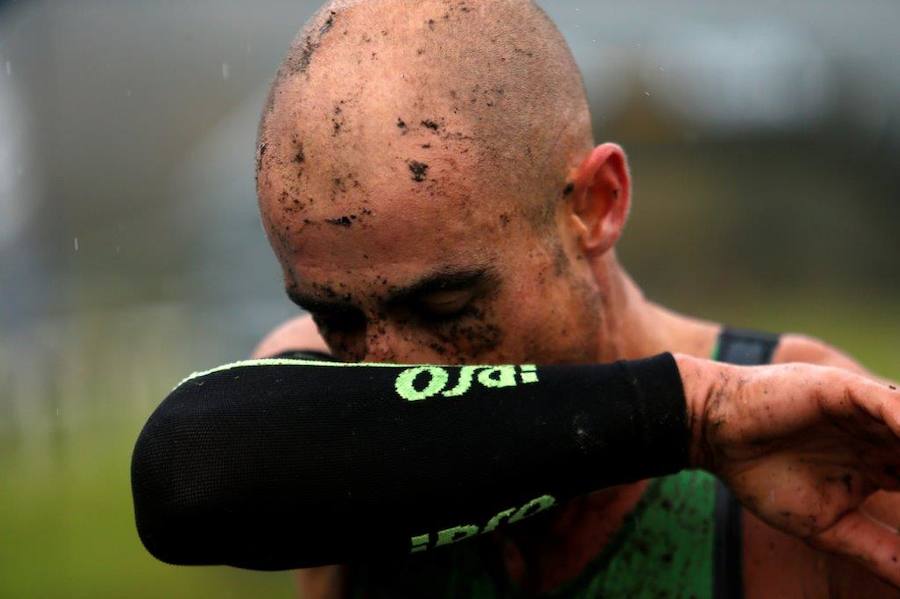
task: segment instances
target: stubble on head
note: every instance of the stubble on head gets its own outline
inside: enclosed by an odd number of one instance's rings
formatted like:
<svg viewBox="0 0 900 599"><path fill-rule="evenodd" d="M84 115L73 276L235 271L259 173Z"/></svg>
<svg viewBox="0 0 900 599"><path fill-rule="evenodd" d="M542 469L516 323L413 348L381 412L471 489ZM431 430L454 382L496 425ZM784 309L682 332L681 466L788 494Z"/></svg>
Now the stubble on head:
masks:
<svg viewBox="0 0 900 599"><path fill-rule="evenodd" d="M257 153L257 189L267 235L283 267L288 288L306 282L332 294L353 296L345 275L351 273L376 295L387 272L401 264L489 263L501 254L493 250L527 229L540 235L554 254L547 277L568 278L567 256L553 245L554 217L569 188L568 170L593 143L581 76L561 35L538 7L526 0L497 0L492 2L368 0L333 2L323 7L298 36L280 69L261 120ZM434 346L483 353L502 344L500 315L482 314L477 330L439 332ZM328 268L347 271L326 276Z"/></svg>

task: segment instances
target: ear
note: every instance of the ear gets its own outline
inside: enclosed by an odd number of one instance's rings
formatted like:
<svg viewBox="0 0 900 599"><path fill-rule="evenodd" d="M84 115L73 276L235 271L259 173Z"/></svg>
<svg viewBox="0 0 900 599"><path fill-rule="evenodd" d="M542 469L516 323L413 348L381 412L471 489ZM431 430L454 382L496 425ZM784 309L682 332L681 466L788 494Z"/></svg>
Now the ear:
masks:
<svg viewBox="0 0 900 599"><path fill-rule="evenodd" d="M606 143L595 147L590 154L572 174L571 212L569 216L579 238L582 249L589 256L601 255L613 247L619 238L624 227L630 207L631 189L627 160L623 150L618 144Z"/></svg>

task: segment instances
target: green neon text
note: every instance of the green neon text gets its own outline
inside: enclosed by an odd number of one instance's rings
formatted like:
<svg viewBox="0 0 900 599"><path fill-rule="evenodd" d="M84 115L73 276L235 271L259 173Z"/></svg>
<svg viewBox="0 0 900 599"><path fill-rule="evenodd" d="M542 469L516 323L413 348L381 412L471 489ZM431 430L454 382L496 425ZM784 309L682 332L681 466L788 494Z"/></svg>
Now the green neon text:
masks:
<svg viewBox="0 0 900 599"><path fill-rule="evenodd" d="M433 397L439 394L445 397L461 397L469 391L474 381L486 388L502 388L538 382L538 373L535 365L470 366L464 366L459 369L459 378L450 385L450 372L443 367L426 365L408 368L400 372L395 381L395 389L399 396L409 401L416 401Z"/></svg>
<svg viewBox="0 0 900 599"><path fill-rule="evenodd" d="M553 506L556 502L555 498L549 495L543 495L530 501L518 508L509 508L501 511L488 520L483 528L473 524L467 524L455 526L432 533L411 536L411 553L421 552L433 547L438 547L458 542L481 533L488 533L494 531L505 521L509 524L513 524L523 519L541 512Z"/></svg>

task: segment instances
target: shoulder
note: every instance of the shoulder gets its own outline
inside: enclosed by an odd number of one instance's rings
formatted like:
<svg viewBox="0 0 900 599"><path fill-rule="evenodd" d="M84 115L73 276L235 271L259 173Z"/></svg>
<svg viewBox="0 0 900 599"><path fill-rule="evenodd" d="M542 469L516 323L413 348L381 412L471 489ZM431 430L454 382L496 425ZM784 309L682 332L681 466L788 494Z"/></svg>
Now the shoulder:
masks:
<svg viewBox="0 0 900 599"><path fill-rule="evenodd" d="M841 368L864 374L868 374L858 362L842 351L823 341L809 336L791 333L782 335L772 358L772 363L800 362Z"/></svg>
<svg viewBox="0 0 900 599"><path fill-rule="evenodd" d="M272 356L288 350L313 350L330 353L328 346L320 334L313 320L307 313L284 322L269 333L261 340L252 353L252 358L262 358Z"/></svg>

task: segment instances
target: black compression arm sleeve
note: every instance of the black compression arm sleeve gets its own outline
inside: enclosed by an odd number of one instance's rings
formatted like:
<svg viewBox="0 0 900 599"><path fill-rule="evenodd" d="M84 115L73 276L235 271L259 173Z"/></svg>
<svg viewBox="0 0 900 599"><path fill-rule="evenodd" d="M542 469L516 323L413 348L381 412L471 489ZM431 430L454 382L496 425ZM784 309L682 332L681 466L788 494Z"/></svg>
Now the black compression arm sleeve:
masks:
<svg viewBox="0 0 900 599"><path fill-rule="evenodd" d="M450 367L361 365L285 360L248 361L191 376L173 390L146 423L133 452L132 479L137 527L146 548L160 560L178 564L224 564L257 569L283 569L349 561L359 557L425 551L514 522L574 496L603 487L677 471L687 465L688 435L682 383L672 355L664 354L651 359L607 365L556 366Z"/></svg>

